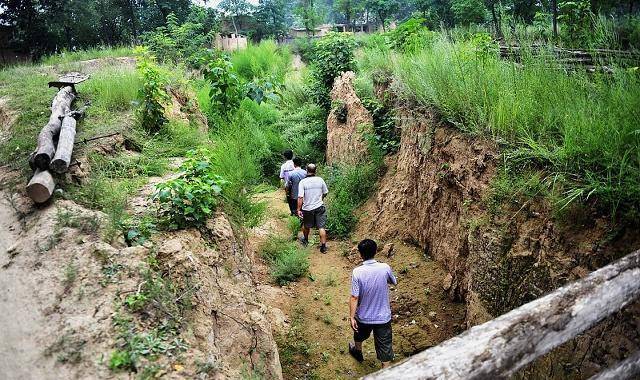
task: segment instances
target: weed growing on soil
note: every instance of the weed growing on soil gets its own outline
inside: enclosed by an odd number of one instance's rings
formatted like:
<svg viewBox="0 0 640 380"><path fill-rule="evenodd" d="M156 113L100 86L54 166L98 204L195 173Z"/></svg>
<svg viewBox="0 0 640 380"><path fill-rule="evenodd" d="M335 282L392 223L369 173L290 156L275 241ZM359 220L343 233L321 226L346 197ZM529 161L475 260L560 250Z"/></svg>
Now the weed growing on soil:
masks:
<svg viewBox="0 0 640 380"><path fill-rule="evenodd" d="M202 225L217 207L223 186L228 183L219 176L214 174L211 165L210 152L204 150L188 152L188 158L180 167L181 176L156 185L156 191L152 199L159 204L158 213L162 222L173 229Z"/></svg>
<svg viewBox="0 0 640 380"><path fill-rule="evenodd" d="M78 269L77 268L73 263L71 260L66 266L64 272L63 285L65 293L68 292L73 285L76 279L78 273Z"/></svg>
<svg viewBox="0 0 640 380"><path fill-rule="evenodd" d="M74 364L79 363L82 357L82 351L86 342L86 341L75 336L73 331L66 333L59 338L51 345L46 348L44 352L44 356L50 356L57 353L56 360L60 363L65 363Z"/></svg>
<svg viewBox="0 0 640 380"><path fill-rule="evenodd" d="M269 265L271 269L271 274L274 280L280 285L284 285L290 282L294 281L308 273L309 264L308 254L305 250L301 249L298 244L287 239L280 238L275 236L270 236L263 245L261 249L262 256Z"/></svg>
<svg viewBox="0 0 640 380"><path fill-rule="evenodd" d="M287 220L287 226L292 238L292 240L296 240L301 230L301 222L300 218L293 216L289 216Z"/></svg>
<svg viewBox="0 0 640 380"><path fill-rule="evenodd" d="M305 323L304 307L300 305L296 305L292 311L292 317L291 325L286 334L277 337L277 341L278 349L283 371L286 378L293 377L294 374L298 376L302 373L308 373L313 369L300 364L308 361L312 353L312 345L306 339L304 333ZM300 369L295 367L300 365Z"/></svg>

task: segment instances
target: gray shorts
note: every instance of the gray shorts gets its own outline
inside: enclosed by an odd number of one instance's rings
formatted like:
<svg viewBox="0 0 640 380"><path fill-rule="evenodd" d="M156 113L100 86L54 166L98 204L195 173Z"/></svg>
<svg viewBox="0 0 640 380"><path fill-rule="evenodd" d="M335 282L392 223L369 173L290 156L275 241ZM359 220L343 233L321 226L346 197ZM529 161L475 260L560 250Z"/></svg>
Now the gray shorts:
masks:
<svg viewBox="0 0 640 380"><path fill-rule="evenodd" d="M318 208L310 211L303 210L303 223L306 228L313 228L324 229L326 224L327 218L326 209L324 205Z"/></svg>
<svg viewBox="0 0 640 380"><path fill-rule="evenodd" d="M384 324L367 324L357 321L358 327L358 331L354 333L354 342L362 342L370 337L371 332L373 332L375 349L378 360L385 362L392 361L394 357L394 354L392 346L392 334L391 321Z"/></svg>

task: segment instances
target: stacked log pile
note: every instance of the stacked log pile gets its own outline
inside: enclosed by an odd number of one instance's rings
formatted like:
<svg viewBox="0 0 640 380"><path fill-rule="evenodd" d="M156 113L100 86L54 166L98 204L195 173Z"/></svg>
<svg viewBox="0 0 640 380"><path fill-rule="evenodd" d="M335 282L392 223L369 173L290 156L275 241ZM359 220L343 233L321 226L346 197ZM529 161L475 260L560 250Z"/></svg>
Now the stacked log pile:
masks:
<svg viewBox="0 0 640 380"><path fill-rule="evenodd" d="M76 131L76 119L83 115L83 111L72 111L71 106L76 97L75 84L85 81L89 77L78 73L69 73L57 81L49 82L49 87L57 87L59 90L52 102L51 113L48 123L44 126L38 136L36 149L29 158L29 164L34 172L32 177L27 186L27 194L36 203L46 202L52 195L55 188L55 181L51 171L60 174L64 173L68 170L71 160Z"/></svg>

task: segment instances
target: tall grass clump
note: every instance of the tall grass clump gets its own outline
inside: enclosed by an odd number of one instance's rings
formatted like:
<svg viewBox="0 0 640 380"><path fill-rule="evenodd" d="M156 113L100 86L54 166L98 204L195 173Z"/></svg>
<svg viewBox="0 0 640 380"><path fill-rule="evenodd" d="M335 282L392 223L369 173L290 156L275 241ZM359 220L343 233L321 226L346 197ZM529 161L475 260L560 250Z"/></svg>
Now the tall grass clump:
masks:
<svg viewBox="0 0 640 380"><path fill-rule="evenodd" d="M95 99L94 106L110 112L124 111L130 109L137 96L140 85L140 81L138 76L135 71L112 66L104 69L93 75L91 79L84 84L82 90Z"/></svg>
<svg viewBox="0 0 640 380"><path fill-rule="evenodd" d="M404 84L406 95L424 105L435 106L444 117L467 132L491 135L506 144L506 164L517 171L527 167L544 167L548 173L548 181L562 196L559 205L563 207L576 200L590 200L614 213L622 205L638 208L640 204L640 134L637 121L640 114L640 78L636 73L616 68L613 74L589 74L579 71L567 73L550 54L524 55L521 64L500 60L494 46L481 40L455 43L442 37L431 47L416 53L398 56L394 66L394 73Z"/></svg>
<svg viewBox="0 0 640 380"><path fill-rule="evenodd" d="M329 193L327 200L327 229L332 236L339 238L344 238L348 236L359 221L354 211L366 201L376 188L377 181L382 171L383 163L381 149L372 143L369 159L361 163L353 165L342 165L334 167L328 167L326 176Z"/></svg>
<svg viewBox="0 0 640 380"><path fill-rule="evenodd" d="M310 265L307 252L298 246L298 244L272 235L264 244L261 249L262 256L271 268L271 275L275 282L281 285L286 285L287 283L295 281L307 274Z"/></svg>
<svg viewBox="0 0 640 380"><path fill-rule="evenodd" d="M237 51L231 56L231 62L237 74L243 79L248 82L258 79L263 79L270 78L279 83L283 83L286 74L290 69L292 58L290 51L285 47L279 47L273 40L267 40L256 44L251 44L245 49Z"/></svg>

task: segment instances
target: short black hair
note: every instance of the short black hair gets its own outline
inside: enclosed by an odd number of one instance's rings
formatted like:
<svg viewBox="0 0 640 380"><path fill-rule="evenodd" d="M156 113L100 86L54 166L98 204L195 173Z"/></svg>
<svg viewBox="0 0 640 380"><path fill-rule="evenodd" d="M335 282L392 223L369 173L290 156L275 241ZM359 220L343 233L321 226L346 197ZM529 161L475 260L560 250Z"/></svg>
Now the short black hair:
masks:
<svg viewBox="0 0 640 380"><path fill-rule="evenodd" d="M302 160L298 157L297 157L293 158L293 160L294 166L298 167L301 166L302 162Z"/></svg>
<svg viewBox="0 0 640 380"><path fill-rule="evenodd" d="M377 252L377 246L376 242L370 239L363 239L358 245L358 250L360 253L363 260L368 260L373 258Z"/></svg>
<svg viewBox="0 0 640 380"><path fill-rule="evenodd" d="M288 160L291 160L293 158L293 154L292 150L288 149L283 152L283 156Z"/></svg>

